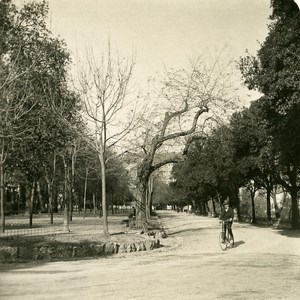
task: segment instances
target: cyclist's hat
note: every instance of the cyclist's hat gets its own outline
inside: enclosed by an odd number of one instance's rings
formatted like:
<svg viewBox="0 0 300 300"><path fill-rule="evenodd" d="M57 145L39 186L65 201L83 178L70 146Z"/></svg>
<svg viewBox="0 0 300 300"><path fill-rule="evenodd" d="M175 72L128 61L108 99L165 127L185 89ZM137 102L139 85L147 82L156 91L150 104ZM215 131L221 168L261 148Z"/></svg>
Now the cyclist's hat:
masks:
<svg viewBox="0 0 300 300"><path fill-rule="evenodd" d="M223 204L225 205L229 205L229 201L230 200L226 199Z"/></svg>

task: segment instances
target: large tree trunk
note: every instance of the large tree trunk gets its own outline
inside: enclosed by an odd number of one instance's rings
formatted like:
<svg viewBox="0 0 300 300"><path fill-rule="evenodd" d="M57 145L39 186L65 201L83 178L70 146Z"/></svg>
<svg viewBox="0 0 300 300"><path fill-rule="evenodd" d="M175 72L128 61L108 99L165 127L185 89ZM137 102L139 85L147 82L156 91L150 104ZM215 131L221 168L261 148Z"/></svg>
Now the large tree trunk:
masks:
<svg viewBox="0 0 300 300"><path fill-rule="evenodd" d="M137 199L137 205L136 226L139 228L143 228L144 231L147 230L147 211L149 188L149 181L152 173L151 166L153 160L154 154L153 152L152 154L144 158L143 161L140 166L138 172L138 177L139 181L138 186L139 195L139 199Z"/></svg>
<svg viewBox="0 0 300 300"><path fill-rule="evenodd" d="M84 190L83 205L83 219L85 218L86 208L86 200L87 188L88 172L88 168L86 168L85 181Z"/></svg>
<svg viewBox="0 0 300 300"><path fill-rule="evenodd" d="M36 185L37 189L38 196L40 209L39 211L40 213L44 212L44 202L41 190L40 181L37 181Z"/></svg>
<svg viewBox="0 0 300 300"><path fill-rule="evenodd" d="M74 196L74 187L75 169L75 162L74 153L72 153L71 158L71 172L70 189L69 207L70 221L72 221L73 214Z"/></svg>
<svg viewBox="0 0 300 300"><path fill-rule="evenodd" d="M212 203L213 216L214 218L216 214L216 210L214 198L212 197L211 199Z"/></svg>
<svg viewBox="0 0 300 300"><path fill-rule="evenodd" d="M146 222L150 219L151 215L151 208L152 204L153 190L154 179L151 175L148 181L148 186L146 202Z"/></svg>
<svg viewBox="0 0 300 300"><path fill-rule="evenodd" d="M298 191L296 187L291 189L291 195L292 207L291 205L292 213L292 229L299 229L299 211L298 196L297 198Z"/></svg>
<svg viewBox="0 0 300 300"><path fill-rule="evenodd" d="M235 201L234 201L236 205L236 221L240 220L240 198L239 189L240 188L236 187L234 193L234 195Z"/></svg>
<svg viewBox="0 0 300 300"><path fill-rule="evenodd" d="M140 183L139 188L139 199L137 199L137 208L136 223L136 227L145 229L146 219L147 221L146 210L147 192L147 181L143 183Z"/></svg>
<svg viewBox="0 0 300 300"><path fill-rule="evenodd" d="M101 185L102 197L102 209L103 227L103 233L105 237L109 237L108 224L107 212L106 193L106 171L105 164L104 153L100 153L102 154L99 154L99 158L101 167L101 179L102 187Z"/></svg>
<svg viewBox="0 0 300 300"><path fill-rule="evenodd" d="M255 192L250 191L251 198L252 214L252 218L251 223L256 223L256 219L255 204L254 200L255 196Z"/></svg>
<svg viewBox="0 0 300 300"><path fill-rule="evenodd" d="M201 206L203 208L201 209L203 213L204 216L208 215L207 214L207 210L206 203L205 202L201 202Z"/></svg>
<svg viewBox="0 0 300 300"><path fill-rule="evenodd" d="M20 206L20 186L19 184L17 189L19 192L18 191L16 198L17 196L17 216L19 214Z"/></svg>
<svg viewBox="0 0 300 300"><path fill-rule="evenodd" d="M273 192L273 197L274 207L276 208L278 206L277 201L277 185L274 185L273 190L272 188Z"/></svg>
<svg viewBox="0 0 300 300"><path fill-rule="evenodd" d="M93 199L92 197L93 201L93 212L95 218L96 215L96 204L95 197L95 193L93 193Z"/></svg>
<svg viewBox="0 0 300 300"><path fill-rule="evenodd" d="M54 186L56 187L55 181L56 175L56 159L57 157L55 152L54 151L53 164L53 173L51 181L49 180L48 184L49 184L48 188L49 198L49 203L50 221L51 225L53 225L54 224L53 219L54 203L54 199L56 199L54 192Z"/></svg>
<svg viewBox="0 0 300 300"><path fill-rule="evenodd" d="M291 168L289 174L289 180L291 184L287 186L286 182L282 182L285 187L290 194L291 198L291 205L292 223L291 225L292 229L299 229L299 211L298 194L297 177L297 175L296 168Z"/></svg>
<svg viewBox="0 0 300 300"><path fill-rule="evenodd" d="M149 204L149 216L150 218L153 212L152 205L153 207L153 197L151 196Z"/></svg>
<svg viewBox="0 0 300 300"><path fill-rule="evenodd" d="M212 213L210 209L207 201L204 203L206 208L206 211L211 217Z"/></svg>
<svg viewBox="0 0 300 300"><path fill-rule="evenodd" d="M272 188L267 188L267 220L268 224L271 224L271 194Z"/></svg>
<svg viewBox="0 0 300 300"><path fill-rule="evenodd" d="M31 189L29 204L29 227L31 228L33 224L33 205L34 201L35 187L35 183L36 185L35 181L33 181Z"/></svg>
<svg viewBox="0 0 300 300"><path fill-rule="evenodd" d="M49 176L45 176L47 184L48 194L48 204L49 206L48 211L50 214L50 224L53 225L53 188L49 178L47 177Z"/></svg>
<svg viewBox="0 0 300 300"><path fill-rule="evenodd" d="M51 183L48 187L49 199L49 206L50 220L50 224L52 225L54 224L53 219L53 191Z"/></svg>
<svg viewBox="0 0 300 300"><path fill-rule="evenodd" d="M114 201L115 201L114 197L115 199L114 195L113 190L110 194L110 196L111 202L110 200L111 206L111 212L113 216L114 213Z"/></svg>
<svg viewBox="0 0 300 300"><path fill-rule="evenodd" d="M68 188L69 184L68 179L69 179L68 172L69 174L69 169L67 165L66 161L64 161L65 175L64 195L63 200L64 204L63 223L63 231L66 232L70 232L69 227L69 206L68 202L69 202Z"/></svg>

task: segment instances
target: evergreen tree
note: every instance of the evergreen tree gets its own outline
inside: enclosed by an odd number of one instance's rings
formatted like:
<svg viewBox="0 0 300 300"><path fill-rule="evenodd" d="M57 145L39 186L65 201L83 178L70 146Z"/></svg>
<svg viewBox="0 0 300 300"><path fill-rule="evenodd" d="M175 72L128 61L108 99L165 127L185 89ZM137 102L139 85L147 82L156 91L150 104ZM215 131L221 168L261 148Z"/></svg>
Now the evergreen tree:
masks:
<svg viewBox="0 0 300 300"><path fill-rule="evenodd" d="M250 55L241 59L239 65L246 84L249 88L257 90L264 95L263 112L263 116L267 122L276 156L276 163L279 171L277 181L290 193L292 200L292 228L299 229L299 216L298 193L300 189L300 182L299 178L300 170L300 124L299 120L300 116L300 20L299 7L292 1L274 0L270 2L273 10L269 27L269 33L255 57Z"/></svg>

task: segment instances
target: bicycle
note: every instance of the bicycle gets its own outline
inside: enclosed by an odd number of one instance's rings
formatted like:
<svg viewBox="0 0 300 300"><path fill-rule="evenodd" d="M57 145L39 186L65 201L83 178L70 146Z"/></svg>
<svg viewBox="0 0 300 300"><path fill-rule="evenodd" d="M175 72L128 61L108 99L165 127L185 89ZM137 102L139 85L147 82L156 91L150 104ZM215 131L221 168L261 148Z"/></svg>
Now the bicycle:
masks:
<svg viewBox="0 0 300 300"><path fill-rule="evenodd" d="M219 235L219 243L222 250L224 251L229 248L233 248L234 244L234 240L230 235L227 229L226 234L225 233L225 223L228 224L231 222L227 221L220 221L220 222L222 225L222 230L220 234ZM224 242L223 239L223 235L224 237Z"/></svg>

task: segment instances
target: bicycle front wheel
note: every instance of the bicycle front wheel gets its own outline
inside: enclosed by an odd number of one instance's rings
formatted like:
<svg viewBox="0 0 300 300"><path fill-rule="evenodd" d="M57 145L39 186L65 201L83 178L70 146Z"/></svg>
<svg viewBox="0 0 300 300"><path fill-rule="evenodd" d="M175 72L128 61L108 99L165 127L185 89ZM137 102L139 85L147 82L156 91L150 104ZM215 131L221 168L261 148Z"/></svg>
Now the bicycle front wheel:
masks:
<svg viewBox="0 0 300 300"><path fill-rule="evenodd" d="M220 249L221 247L222 251L225 251L227 247L227 245L225 241L223 241L223 235L222 231L219 235L219 241Z"/></svg>

